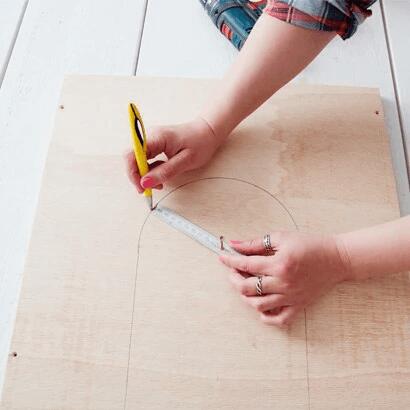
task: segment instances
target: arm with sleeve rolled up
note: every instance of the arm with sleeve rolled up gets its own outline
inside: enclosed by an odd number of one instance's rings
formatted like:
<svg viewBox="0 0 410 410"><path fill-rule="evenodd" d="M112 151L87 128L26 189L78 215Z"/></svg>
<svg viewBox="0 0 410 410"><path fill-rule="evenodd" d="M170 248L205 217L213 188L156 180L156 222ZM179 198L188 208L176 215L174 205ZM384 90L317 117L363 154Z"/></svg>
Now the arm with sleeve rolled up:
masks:
<svg viewBox="0 0 410 410"><path fill-rule="evenodd" d="M256 24L250 36L238 56L236 61L224 76L221 90L204 110L201 116L210 124L216 135L220 138L224 138L245 118L254 111L271 96L291 80L308 65L335 36L334 32L324 32L305 29L284 22L263 13Z"/></svg>
<svg viewBox="0 0 410 410"><path fill-rule="evenodd" d="M314 31L288 24L264 13L256 23L248 39L234 63L224 76L217 94L206 105L198 117L185 124L158 127L149 131L147 153L149 158L154 158L161 153L165 153L168 160L164 162L157 162L141 181L131 152L127 154L127 165L129 177L139 191L142 191L141 185L145 188L159 188L169 179L183 172L197 168L205 164L235 127L273 94L292 79L316 57L335 35L333 32Z"/></svg>

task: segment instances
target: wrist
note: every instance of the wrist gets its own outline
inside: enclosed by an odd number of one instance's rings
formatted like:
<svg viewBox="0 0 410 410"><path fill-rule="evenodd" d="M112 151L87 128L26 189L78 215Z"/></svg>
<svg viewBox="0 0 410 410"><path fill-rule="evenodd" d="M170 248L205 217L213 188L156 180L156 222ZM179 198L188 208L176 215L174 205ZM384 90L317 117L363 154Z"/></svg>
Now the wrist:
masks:
<svg viewBox="0 0 410 410"><path fill-rule="evenodd" d="M217 146L221 145L224 140L226 139L227 135L221 130L214 126L214 124L204 116L198 116L196 120L200 122L202 126L206 128L206 132L210 137L213 141L216 146Z"/></svg>
<svg viewBox="0 0 410 410"><path fill-rule="evenodd" d="M353 270L350 256L347 244L343 235L334 235L333 239L335 243L341 267L341 281L353 281L358 279L356 275Z"/></svg>
<svg viewBox="0 0 410 410"><path fill-rule="evenodd" d="M217 139L221 142L227 139L229 135L240 121L235 118L233 111L217 103L217 106L203 111L200 116L208 125L212 130Z"/></svg>

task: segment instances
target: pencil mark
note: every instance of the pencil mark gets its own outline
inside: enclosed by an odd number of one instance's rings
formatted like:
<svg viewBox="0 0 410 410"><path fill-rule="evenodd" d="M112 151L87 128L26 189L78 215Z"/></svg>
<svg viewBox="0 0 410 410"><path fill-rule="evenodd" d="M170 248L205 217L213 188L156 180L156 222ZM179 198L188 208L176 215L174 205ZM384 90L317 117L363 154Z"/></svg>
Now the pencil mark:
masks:
<svg viewBox="0 0 410 410"><path fill-rule="evenodd" d="M124 410L126 409L126 405L128 392L129 372L129 368L131 355L131 351L133 332L134 317L135 309L136 289L138 268L140 255L140 249L141 239L145 224L146 224L152 212L149 212L141 227L139 234L137 245L137 252L136 269L134 283L133 296L133 300L131 320L130 335L129 339L128 358L127 364L126 381L125 389L124 404Z"/></svg>
<svg viewBox="0 0 410 410"><path fill-rule="evenodd" d="M221 234L220 239L220 250L222 250L223 252L224 248L224 244L223 242L224 238Z"/></svg>
<svg viewBox="0 0 410 410"><path fill-rule="evenodd" d="M162 197L155 206L158 205L170 195L179 189L191 184L202 181L211 180L229 180L243 183L253 187L262 191L268 195L280 205L290 218L296 230L300 230L294 218L290 212L281 200L280 200L274 195L266 189L248 181L239 178L229 177L206 177L187 182L175 188Z"/></svg>
<svg viewBox="0 0 410 410"><path fill-rule="evenodd" d="M199 182L210 180L224 180L240 182L260 190L265 193L275 201L276 201L289 217L296 230L300 230L293 216L282 201L280 200L273 194L266 189L248 181L239 178L229 177L206 177L189 181L176 187L163 196L153 207L154 210L159 205L167 198L178 190L192 184ZM143 222L138 236L137 247L137 255L135 276L133 294L133 303L131 319L127 366L125 390L124 401L124 410L126 409L128 392L131 352L133 335L135 308L138 270L140 255L141 240L144 228L150 217L153 212L149 212ZM310 410L310 388L309 383L308 360L307 324L306 313L306 309L304 309L305 342L306 369L308 404L308 409Z"/></svg>

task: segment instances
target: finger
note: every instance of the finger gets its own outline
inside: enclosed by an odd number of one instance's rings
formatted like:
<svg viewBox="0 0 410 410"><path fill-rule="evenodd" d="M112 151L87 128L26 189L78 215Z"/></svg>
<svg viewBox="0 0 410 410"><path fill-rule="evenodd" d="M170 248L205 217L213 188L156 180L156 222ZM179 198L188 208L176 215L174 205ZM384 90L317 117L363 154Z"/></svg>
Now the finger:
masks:
<svg viewBox="0 0 410 410"><path fill-rule="evenodd" d="M127 175L131 183L135 186L139 193L141 193L145 190L141 187L140 181L140 177L136 163L135 159L135 155L133 151L130 151L124 154L124 158L126 163L126 167Z"/></svg>
<svg viewBox="0 0 410 410"><path fill-rule="evenodd" d="M262 255L266 253L265 248L263 244L263 239L259 238L243 241L232 240L230 241L230 245L236 250L241 253L247 255Z"/></svg>
<svg viewBox="0 0 410 410"><path fill-rule="evenodd" d="M147 158L151 159L162 153L166 153L168 156L172 156L178 152L181 148L178 143L178 140L174 139L175 134L171 129L162 127L155 127L157 128L150 129L148 133L151 137L147 139Z"/></svg>
<svg viewBox="0 0 410 410"><path fill-rule="evenodd" d="M124 158L126 163L126 168L128 177L131 182L137 189L139 193L143 193L144 189L141 185L140 181L141 179L135 159L135 155L133 151L129 151L124 154ZM154 168L160 165L164 161L155 161L154 163L150 164L150 168ZM161 184L154 188L161 190L164 186Z"/></svg>
<svg viewBox="0 0 410 410"><path fill-rule="evenodd" d="M287 327L292 323L299 312L300 308L296 306L284 306L278 314L270 313L266 312L262 313L260 317L264 324L277 326L283 328Z"/></svg>
<svg viewBox="0 0 410 410"><path fill-rule="evenodd" d="M234 255L222 255L219 257L222 263L229 267L248 274L258 275L267 271L269 267L268 259L264 256L256 256Z"/></svg>
<svg viewBox="0 0 410 410"><path fill-rule="evenodd" d="M159 160L149 163L149 168L150 170L155 168L159 166L165 162L166 161Z"/></svg>
<svg viewBox="0 0 410 410"><path fill-rule="evenodd" d="M158 130L154 128L155 129L149 130L148 135L150 135L150 138L147 138L147 158L150 159L154 158L158 155L165 151L166 143L165 135L163 134Z"/></svg>
<svg viewBox="0 0 410 410"><path fill-rule="evenodd" d="M188 168L189 164L189 152L186 150L184 150L167 161L161 164L155 168L149 171L141 180L141 184L143 188L152 188L158 185L162 184L170 179L175 176L183 172Z"/></svg>
<svg viewBox="0 0 410 410"><path fill-rule="evenodd" d="M246 278L238 273L232 273L229 277L229 279L235 289L240 293L245 296L257 296L257 290L256 286L258 281L258 277L253 276ZM269 276L263 276L262 285L262 294L266 295L269 294L278 294L282 293L282 288L280 280L277 278Z"/></svg>
<svg viewBox="0 0 410 410"><path fill-rule="evenodd" d="M272 311L285 305L287 301L285 296L280 294L272 294L264 296L250 296L252 297L244 296L242 298L247 304L255 309L259 312L263 313Z"/></svg>
<svg viewBox="0 0 410 410"><path fill-rule="evenodd" d="M266 255L266 250L263 238L255 238L250 240L231 240L230 243L233 248L239 252L246 255ZM269 233L271 246L273 249L277 249L279 245L280 241L280 237L281 233L279 232L275 232L270 234Z"/></svg>
<svg viewBox="0 0 410 410"><path fill-rule="evenodd" d="M165 162L166 161L157 160L159 161L155 161L149 164L149 168L150 170L155 168L159 166ZM159 190L162 190L163 188L163 184L159 184L152 188Z"/></svg>

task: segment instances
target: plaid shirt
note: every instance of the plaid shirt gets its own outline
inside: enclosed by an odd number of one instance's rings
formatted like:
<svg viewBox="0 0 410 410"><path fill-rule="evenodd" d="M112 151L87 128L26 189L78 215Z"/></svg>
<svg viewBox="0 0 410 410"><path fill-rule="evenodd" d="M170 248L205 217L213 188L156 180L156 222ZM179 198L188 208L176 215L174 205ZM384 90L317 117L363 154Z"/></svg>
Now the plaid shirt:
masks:
<svg viewBox="0 0 410 410"><path fill-rule="evenodd" d="M268 0L267 5L264 11L268 14L281 20L298 26L314 30L329 31L335 31L344 39L351 37L357 29L358 25L364 21L372 13L368 8L378 0Z"/></svg>

